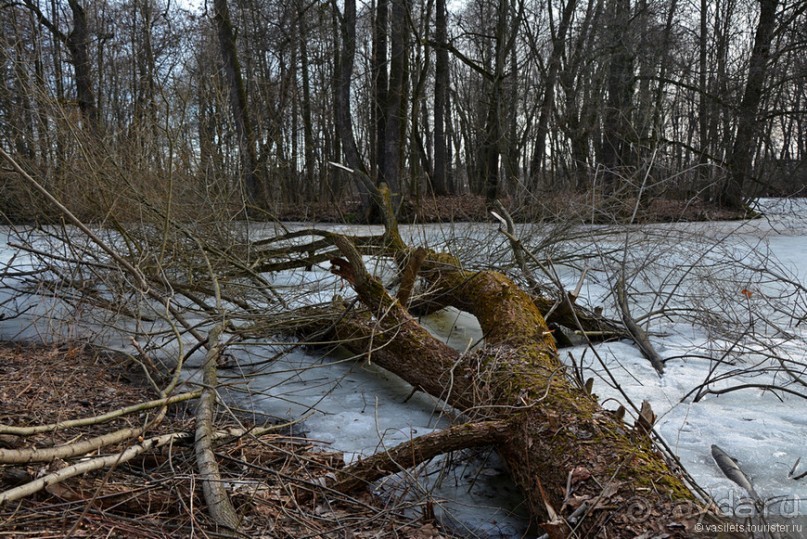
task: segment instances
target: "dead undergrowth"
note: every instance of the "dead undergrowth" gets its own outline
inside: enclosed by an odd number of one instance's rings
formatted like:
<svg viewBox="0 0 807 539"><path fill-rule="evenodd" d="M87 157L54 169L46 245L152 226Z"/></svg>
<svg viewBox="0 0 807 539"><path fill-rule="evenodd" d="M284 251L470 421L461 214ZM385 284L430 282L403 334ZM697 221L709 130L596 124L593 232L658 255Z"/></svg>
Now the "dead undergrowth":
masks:
<svg viewBox="0 0 807 539"><path fill-rule="evenodd" d="M507 198L502 200L517 222L561 222L570 220L581 223L611 224L709 221L742 219L748 217L747 212L724 209L697 198L688 199L659 197L648 198L638 205L636 197L625 196L606 203L593 203L591 193L563 192L548 192L525 203L517 203ZM473 195L407 198L403 202L398 217L401 223L482 222L491 220L484 197ZM274 217L282 221L353 223L365 222L359 200L337 202L326 201L280 205Z"/></svg>
<svg viewBox="0 0 807 539"><path fill-rule="evenodd" d="M170 409L165 419L142 436L149 437L169 433L188 433L187 437L145 453L125 463L56 483L33 495L0 506L0 537L143 537L220 537L205 508L194 460L193 441L193 415L184 404ZM250 537L283 538L412 538L441 537L441 533L419 508L405 512L402 504L384 504L366 492L350 497L320 489L318 479L343 465L342 454L325 450L287 431L256 436L225 437L215 450L234 503L242 520L242 531ZM156 398L123 356L79 345L46 346L0 343L0 426L29 426L94 416ZM25 436L0 434L0 448L52 447L124 427L141 427L149 422L148 412L138 412L106 423ZM59 459L49 463L0 465L0 493L68 464ZM237 426L235 421L221 416L217 424L220 429ZM126 449L120 444L99 450L108 454ZM313 490L314 496L298 494Z"/></svg>

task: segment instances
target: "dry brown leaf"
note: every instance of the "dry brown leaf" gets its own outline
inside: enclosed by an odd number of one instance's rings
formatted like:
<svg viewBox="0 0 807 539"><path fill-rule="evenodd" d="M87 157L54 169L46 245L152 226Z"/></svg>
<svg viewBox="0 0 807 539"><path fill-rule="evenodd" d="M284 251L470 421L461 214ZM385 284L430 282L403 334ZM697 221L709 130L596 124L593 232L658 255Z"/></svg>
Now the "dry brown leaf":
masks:
<svg viewBox="0 0 807 539"><path fill-rule="evenodd" d="M591 495L571 495L565 502L565 506L575 510L581 506L584 503L591 499Z"/></svg>
<svg viewBox="0 0 807 539"><path fill-rule="evenodd" d="M571 473L571 485L575 485L581 482L589 479L592 475L590 471L586 467L582 466L576 466Z"/></svg>

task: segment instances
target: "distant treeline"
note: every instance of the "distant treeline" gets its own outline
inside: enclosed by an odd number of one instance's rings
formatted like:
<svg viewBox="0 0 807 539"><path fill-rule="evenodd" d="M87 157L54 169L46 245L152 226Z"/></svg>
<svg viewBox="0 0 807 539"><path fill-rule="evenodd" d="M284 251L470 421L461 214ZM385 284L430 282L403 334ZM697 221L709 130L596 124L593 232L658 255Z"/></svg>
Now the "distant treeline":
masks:
<svg viewBox="0 0 807 539"><path fill-rule="evenodd" d="M360 200L359 220L368 216L367 180L388 183L402 207L445 196L470 195L488 200L507 199L513 208L535 213L547 200L586 199L594 203L641 198L692 199L738 211L751 196L804 193L807 150L807 2L800 0L479 0L447 4L445 0L377 0L370 3L287 0L209 0L203 13L166 0L0 0L0 145L80 215L91 220L169 206L178 217L207 216L213 204L236 216L249 212L269 218L292 207L301 213L320 202L336 206ZM50 211L15 174L1 170L0 209L9 220L34 219Z"/></svg>

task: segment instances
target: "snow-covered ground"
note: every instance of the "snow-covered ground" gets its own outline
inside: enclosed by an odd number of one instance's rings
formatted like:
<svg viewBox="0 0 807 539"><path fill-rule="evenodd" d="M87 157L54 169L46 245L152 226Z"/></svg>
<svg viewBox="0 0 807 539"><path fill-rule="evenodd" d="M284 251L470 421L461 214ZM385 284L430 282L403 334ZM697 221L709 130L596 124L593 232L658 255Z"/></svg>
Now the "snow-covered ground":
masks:
<svg viewBox="0 0 807 539"><path fill-rule="evenodd" d="M517 232L527 246L540 256L547 273L535 272L538 280L560 282L567 291L582 283L580 302L592 307L603 306L605 316L619 318L611 292L618 276L624 278L631 295L631 314L645 323L655 349L667 360L665 376L659 378L634 345L626 341L575 347L561 357L595 379L594 390L608 408L648 400L658 417L656 429L694 479L729 514L748 517L747 493L724 476L711 457L710 447L715 443L738 461L763 500L767 516L786 524L802 524L807 511L807 479L793 480L796 461L795 476L807 471L807 346L807 323L797 324L807 313L804 293L798 287L807 283L807 202L766 200L760 202L767 218L750 222L692 223L620 228L520 225ZM340 356L326 356L284 343L255 340L229 348L237 366L223 377L229 403L275 419L303 418L299 428L311 438L343 452L347 461L450 424L452 412L422 393L411 394L410 386L371 364ZM519 498L493 454L482 452L446 463L444 459L418 471L420 482L416 488L397 477L378 485L383 496L409 487L413 499L428 493L455 527L486 537L521 537L527 524L518 508ZM33 265L14 246L15 232L0 230L0 273L9 263L0 291L0 339L82 337L98 329L97 325L76 322L76 307L66 307L44 297L13 290L26 278ZM471 265L511 265L511 248L493 224L457 224L401 227L406 240L454 252ZM298 303L314 303L350 293L322 264L309 271L295 270L268 276L279 291L294 294ZM422 320L429 329L461 351L482 339L474 318L451 309ZM127 347L125 337L107 330L104 337L111 346ZM348 227L351 233L378 232L371 227ZM191 380L196 376L193 360L186 369ZM744 386L721 394L697 391L699 387L717 392ZM78 317L88 321L98 313L87 312ZM161 348L167 355L176 343ZM793 527L791 537L803 536Z"/></svg>

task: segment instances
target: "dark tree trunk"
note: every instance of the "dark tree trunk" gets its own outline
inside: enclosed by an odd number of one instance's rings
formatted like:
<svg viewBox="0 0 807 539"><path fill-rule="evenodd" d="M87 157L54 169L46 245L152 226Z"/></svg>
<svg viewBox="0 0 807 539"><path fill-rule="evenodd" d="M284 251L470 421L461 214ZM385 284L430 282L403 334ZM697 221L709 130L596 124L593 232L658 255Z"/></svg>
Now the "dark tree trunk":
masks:
<svg viewBox="0 0 807 539"><path fill-rule="evenodd" d="M69 0L69 4L73 17L73 28L67 36L65 44L70 52L75 73L76 92L79 109L93 131L97 132L100 126L99 112L96 105L96 98L93 88L91 64L89 53L89 47L90 38L86 12L77 0Z"/></svg>
<svg viewBox="0 0 807 539"><path fill-rule="evenodd" d="M336 101L336 125L345 158L349 167L356 171L367 173L364 164L358 150L353 132L353 125L351 113L351 87L356 41L356 5L355 0L345 0L344 7L344 12L340 17L340 31L342 38L341 53L337 62Z"/></svg>
<svg viewBox="0 0 807 539"><path fill-rule="evenodd" d="M227 0L214 0L215 21L223 67L229 88L230 103L237 134L245 191L249 204L266 203L266 193L261 193L262 189L258 177L258 163L254 132L248 108L247 96L237 52L236 38L230 15Z"/></svg>
<svg viewBox="0 0 807 539"><path fill-rule="evenodd" d="M648 127L652 129L650 137L654 146L663 135L663 128L664 100L667 86L668 72L672 63L671 50L672 33L674 29L674 20L678 5L678 0L671 0L669 5L663 33L662 37L663 41L660 45L650 42L646 42L646 46L651 47L661 45L661 58L658 73L659 82L655 90L652 107L652 121Z"/></svg>
<svg viewBox="0 0 807 539"><path fill-rule="evenodd" d="M406 102L410 108L409 117L410 132L408 137L409 151L403 162L410 164L406 174L410 180L407 195L419 205L421 193L421 186L425 186L428 193L433 194L433 172L434 168L432 151L433 147L432 134L430 127L430 110L426 104L428 99L425 93L432 66L430 55L432 51L427 39L422 40L413 40L411 88L410 94ZM420 16L421 20L417 31L419 36L426 36L428 32L427 26L431 17L433 2L429 0L424 11ZM405 122L402 136L405 136Z"/></svg>
<svg viewBox="0 0 807 539"><path fill-rule="evenodd" d="M709 0L700 0L699 49L699 59L698 63L699 69L698 125L699 135L699 151L698 169L699 187L707 185L709 178L709 172L706 166L710 140L710 118L711 100L708 96L709 90L707 79L708 37L708 14Z"/></svg>
<svg viewBox="0 0 807 539"><path fill-rule="evenodd" d="M480 164L482 173L481 178L484 183L484 191L486 202L490 205L499 195L499 174L500 152L499 140L501 135L500 114L500 95L502 87L501 80L494 83L488 97L489 100L482 145L482 152Z"/></svg>
<svg viewBox="0 0 807 539"><path fill-rule="evenodd" d="M518 18L511 15L511 5L509 0L499 0L497 6L496 23L494 39L494 61L493 72L488 74L489 79L485 125L481 149L480 168L486 202L490 204L499 197L500 185L500 175L499 170L500 156L504 145L502 140L503 134L502 96L504 91L504 81L506 76L515 77L515 73L506 74L506 63L508 56L514 45L516 29L518 25Z"/></svg>
<svg viewBox="0 0 807 539"><path fill-rule="evenodd" d="M301 106L303 119L305 174L305 185L304 190L307 199L312 200L316 192L314 171L316 167L315 148L311 107L311 88L307 38L308 34L305 17L302 8L298 6L299 28L300 41L299 45L300 53L302 88L302 97Z"/></svg>
<svg viewBox="0 0 807 539"><path fill-rule="evenodd" d="M407 42L408 28L407 15L408 7L407 0L391 0L391 21L390 60L389 82L385 112L386 122L384 136L382 166L380 170L379 181L385 182L391 190L396 209L399 204L401 193L401 167L403 145L404 139L402 135L405 125L405 90L408 71L407 60Z"/></svg>
<svg viewBox="0 0 807 539"><path fill-rule="evenodd" d="M631 109L634 79L634 56L629 35L631 15L630 0L611 0L608 33L610 45L610 61L607 80L608 97L604 119L604 132L601 151L601 159L605 172L605 193L610 194L615 192L622 169L630 164L630 126L628 120L631 116Z"/></svg>
<svg viewBox="0 0 807 539"><path fill-rule="evenodd" d="M337 59L335 88L336 128L343 153L349 167L354 171L365 216L369 216L374 203L373 195L375 188L371 181L357 146L353 131L353 124L351 112L351 81L353 72L356 42L356 5L355 0L345 0L343 13L336 13L341 37L341 51L337 51Z"/></svg>
<svg viewBox="0 0 807 539"><path fill-rule="evenodd" d="M445 128L448 113L449 69L449 59L447 46L447 16L445 0L436 0L435 31L436 50L434 96L434 154L433 187L435 195L447 195L453 192L453 186L449 184L448 168L450 159L447 136Z"/></svg>
<svg viewBox="0 0 807 539"><path fill-rule="evenodd" d="M760 0L760 14L749 64L748 78L739 110L738 124L730 161L730 175L720 198L721 205L727 208L741 210L744 205L745 188L751 172L758 127L757 114L763 95L768 61L770 56L771 44L776 24L775 18L778 0Z"/></svg>
<svg viewBox="0 0 807 539"><path fill-rule="evenodd" d="M35 16L40 24L49 30L53 36L56 44L55 48L57 79L56 84L58 97L63 95L61 76L60 59L58 55L58 44L64 44L70 54L70 60L74 67L74 78L76 89L76 98L78 106L84 120L91 131L97 135L100 131L100 117L93 88L92 75L92 66L89 53L90 33L86 12L77 0L68 0L73 20L73 28L69 34L64 34L55 23L45 16L33 0L24 0L25 5ZM57 12L56 4L52 4L53 14Z"/></svg>
<svg viewBox="0 0 807 539"><path fill-rule="evenodd" d="M389 17L389 0L377 0L373 28L371 70L373 89L373 109L371 122L373 127L373 143L371 147L370 166L373 177L377 177L384 172L385 143L387 115L387 94L389 85L388 66L389 39L388 35Z"/></svg>
<svg viewBox="0 0 807 539"><path fill-rule="evenodd" d="M552 49L548 63L544 85L544 93L540 108L540 112L536 130L534 151L530 163L530 185L534 190L538 184L538 179L542 169L546 148L546 139L549 128L549 119L554 109L555 97L555 88L562 56L564 52L566 43L566 35L576 8L577 0L567 0L563 10L558 29L552 40ZM553 9L550 4L549 9Z"/></svg>

